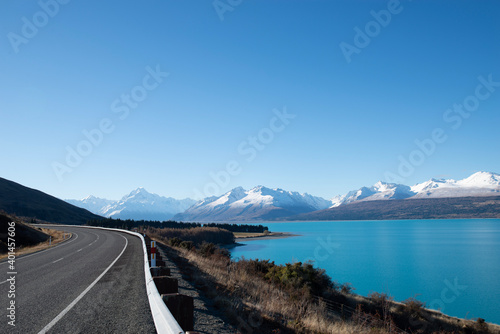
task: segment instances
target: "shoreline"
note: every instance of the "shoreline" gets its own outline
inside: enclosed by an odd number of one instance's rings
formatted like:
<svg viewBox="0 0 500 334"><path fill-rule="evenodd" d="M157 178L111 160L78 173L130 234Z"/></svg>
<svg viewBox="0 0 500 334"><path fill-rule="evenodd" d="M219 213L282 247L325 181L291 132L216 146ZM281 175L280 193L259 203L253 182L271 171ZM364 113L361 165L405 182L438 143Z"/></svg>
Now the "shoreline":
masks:
<svg viewBox="0 0 500 334"><path fill-rule="evenodd" d="M294 234L287 232L272 232L266 235L255 236L245 237L236 237L235 240L236 243L243 241L264 240L278 239L285 238L300 236L299 234Z"/></svg>
<svg viewBox="0 0 500 334"><path fill-rule="evenodd" d="M301 236L302 235L285 232L271 232L270 234L266 235L257 236L245 237L239 237L235 238L235 243L230 245L226 245L222 246L222 248L231 249L239 246L243 246L246 245L242 242L248 241L265 240L280 239L292 237Z"/></svg>

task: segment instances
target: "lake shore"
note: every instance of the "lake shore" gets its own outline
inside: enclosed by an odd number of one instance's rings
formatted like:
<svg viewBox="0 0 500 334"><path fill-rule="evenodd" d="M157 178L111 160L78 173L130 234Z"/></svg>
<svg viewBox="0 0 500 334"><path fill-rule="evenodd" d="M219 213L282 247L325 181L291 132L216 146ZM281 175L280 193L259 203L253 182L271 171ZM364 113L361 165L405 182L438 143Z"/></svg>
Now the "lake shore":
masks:
<svg viewBox="0 0 500 334"><path fill-rule="evenodd" d="M294 234L286 232L269 232L271 233L264 234L264 233L256 235L254 234L247 236L240 236L237 234L235 234L235 242L249 241L256 240L267 240L276 239L287 238L291 237L300 236L299 234Z"/></svg>

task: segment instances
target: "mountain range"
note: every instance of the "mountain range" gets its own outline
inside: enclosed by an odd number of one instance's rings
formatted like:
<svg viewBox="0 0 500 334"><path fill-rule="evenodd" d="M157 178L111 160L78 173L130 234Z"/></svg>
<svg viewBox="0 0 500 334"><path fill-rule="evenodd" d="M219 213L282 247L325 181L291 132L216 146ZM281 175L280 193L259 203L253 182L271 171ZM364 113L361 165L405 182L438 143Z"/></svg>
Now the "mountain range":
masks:
<svg viewBox="0 0 500 334"><path fill-rule="evenodd" d="M87 210L101 216L119 219L150 220L155 220L162 221L170 219L177 213L183 212L196 203L194 199L187 199L179 200L169 197L165 197L150 193L141 187L124 196L117 201L99 198L91 195L81 200L65 200L69 203Z"/></svg>
<svg viewBox="0 0 500 334"><path fill-rule="evenodd" d="M66 200L71 204L84 208L96 214L107 217L127 219L165 220L170 219L185 221L243 221L272 220L299 217L305 220L309 213L320 212L327 220L329 214L340 210L345 213L342 217L350 217L347 213L356 208L348 205L369 202L373 205L360 206L373 208L374 203L388 202L383 207L389 210L392 204L403 203L398 205L408 210L408 205L420 199L436 199L436 201L418 202L419 206L432 205L439 203L450 203L450 201L437 201L438 199L453 198L457 199L452 203L460 203L460 198L500 196L500 174L487 172L477 172L462 180L442 179L434 179L411 186L382 182L378 182L370 187L364 187L327 200L323 198L296 192L258 186L248 190L237 187L220 196L209 197L197 202L192 199L177 200L149 193L143 188L138 188L117 202L90 196L82 200ZM473 206L482 201L478 201L467 204ZM465 214L475 211L471 208Z"/></svg>

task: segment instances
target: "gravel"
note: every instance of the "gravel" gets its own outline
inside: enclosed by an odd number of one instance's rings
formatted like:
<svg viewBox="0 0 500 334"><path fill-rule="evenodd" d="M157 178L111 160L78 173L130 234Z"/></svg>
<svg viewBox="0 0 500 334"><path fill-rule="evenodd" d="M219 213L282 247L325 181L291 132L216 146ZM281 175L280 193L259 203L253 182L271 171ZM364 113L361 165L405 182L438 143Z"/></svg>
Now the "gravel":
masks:
<svg viewBox="0 0 500 334"><path fill-rule="evenodd" d="M237 333L237 329L228 323L223 313L215 307L213 301L204 295L199 291L188 281L184 278L179 269L174 262L169 259L159 245L161 256L167 267L170 268L171 273L171 277L176 278L178 282L179 293L193 297L194 301L194 330L199 333L222 334L232 334Z"/></svg>

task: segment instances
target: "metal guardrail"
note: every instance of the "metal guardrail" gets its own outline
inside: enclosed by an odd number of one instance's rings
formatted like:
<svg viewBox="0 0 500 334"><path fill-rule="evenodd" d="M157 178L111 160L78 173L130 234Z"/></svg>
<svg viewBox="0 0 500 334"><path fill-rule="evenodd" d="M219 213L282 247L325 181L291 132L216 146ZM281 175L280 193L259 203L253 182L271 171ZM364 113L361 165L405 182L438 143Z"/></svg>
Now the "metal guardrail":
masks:
<svg viewBox="0 0 500 334"><path fill-rule="evenodd" d="M163 301L154 282L150 271L148 255L144 237L139 233L121 229L78 225L49 225L52 226L75 227L89 228L107 230L127 233L140 238L143 246L144 260L144 267L146 287L150 308L156 328L158 334L186 334L179 325Z"/></svg>
<svg viewBox="0 0 500 334"><path fill-rule="evenodd" d="M128 233L135 235L141 238L143 246L146 285L150 307L158 334L168 333L169 334L184 334L184 332L163 301L154 282L150 271L148 255L144 237L139 233L122 230Z"/></svg>

